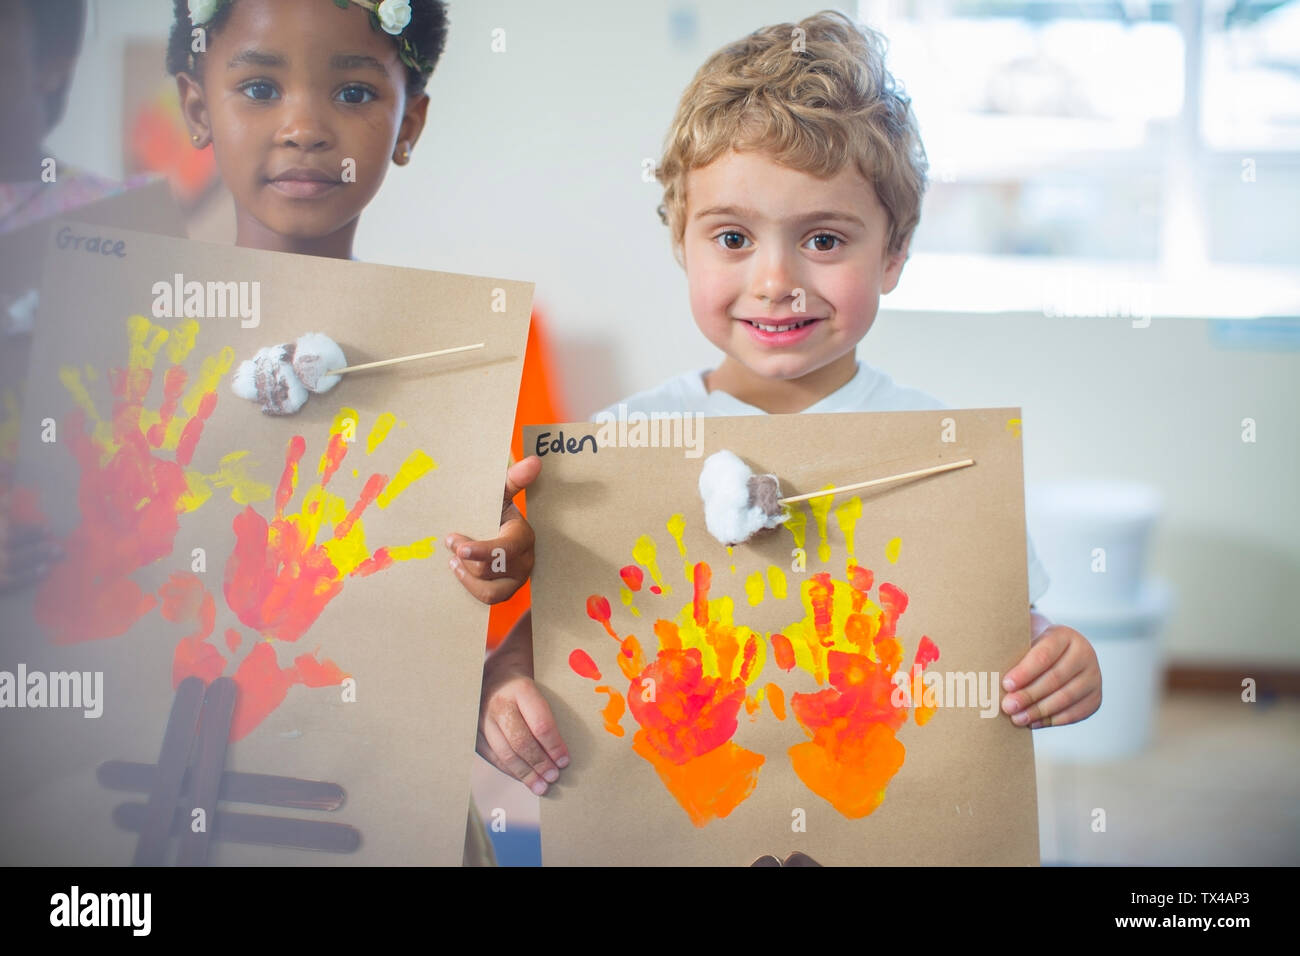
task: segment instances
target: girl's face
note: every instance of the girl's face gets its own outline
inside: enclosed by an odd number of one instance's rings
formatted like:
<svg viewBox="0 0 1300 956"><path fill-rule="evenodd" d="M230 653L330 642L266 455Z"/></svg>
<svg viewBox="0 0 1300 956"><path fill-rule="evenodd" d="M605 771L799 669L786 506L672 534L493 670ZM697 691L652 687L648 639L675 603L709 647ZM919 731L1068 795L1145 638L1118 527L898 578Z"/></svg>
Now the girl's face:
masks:
<svg viewBox="0 0 1300 956"><path fill-rule="evenodd" d="M235 197L241 241L262 230L299 243L322 239L347 228L349 238L359 215L379 189L390 162L405 163L423 127L428 98L422 95L407 101L407 74L391 38L373 29L366 11L351 3L344 11L328 0L236 0L227 20L207 37L197 76L177 76L183 109L198 147L212 142L222 178Z"/></svg>
<svg viewBox="0 0 1300 956"><path fill-rule="evenodd" d="M732 151L688 175L683 255L694 318L704 335L755 380L797 381L839 362L847 368L855 364L854 349L875 320L880 296L896 287L907 252L889 253L886 247L889 219L874 190L850 164L827 181L777 163L761 153Z"/></svg>

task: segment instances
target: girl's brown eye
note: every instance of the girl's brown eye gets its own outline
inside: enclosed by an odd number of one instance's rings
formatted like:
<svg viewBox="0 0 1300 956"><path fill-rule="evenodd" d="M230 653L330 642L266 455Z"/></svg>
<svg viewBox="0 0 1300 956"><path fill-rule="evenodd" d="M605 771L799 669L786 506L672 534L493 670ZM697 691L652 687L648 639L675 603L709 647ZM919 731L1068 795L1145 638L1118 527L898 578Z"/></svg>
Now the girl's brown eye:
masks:
<svg viewBox="0 0 1300 956"><path fill-rule="evenodd" d="M261 101L273 99L277 95L273 86L269 83L262 81L256 81L245 84L241 89L241 92L250 99Z"/></svg>
<svg viewBox="0 0 1300 956"><path fill-rule="evenodd" d="M721 234L718 238L722 243L725 248L735 251L744 248L744 244L747 240L743 235L734 231Z"/></svg>
<svg viewBox="0 0 1300 956"><path fill-rule="evenodd" d="M351 105L360 105L369 102L375 98L375 94L368 88L361 86L348 86L339 92L338 96L341 101Z"/></svg>

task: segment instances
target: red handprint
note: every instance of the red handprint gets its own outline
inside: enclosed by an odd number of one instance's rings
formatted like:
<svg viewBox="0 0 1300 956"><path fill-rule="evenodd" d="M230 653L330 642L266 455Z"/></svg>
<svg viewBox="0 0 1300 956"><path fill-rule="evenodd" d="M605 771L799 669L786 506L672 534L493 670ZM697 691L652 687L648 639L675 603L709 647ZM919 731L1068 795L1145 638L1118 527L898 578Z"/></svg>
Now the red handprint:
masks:
<svg viewBox="0 0 1300 956"><path fill-rule="evenodd" d="M616 662L629 682L627 706L640 727L633 739L633 750L653 765L661 780L697 827L728 815L753 792L764 757L734 742L741 705L757 705L747 692L763 667L763 643L753 632L732 623L730 599L709 600L712 569L702 561L692 566L693 598L674 621L659 619L653 625L659 648L655 659L646 664L639 640L633 634L620 639L610 622L611 608L607 599L595 594L587 600L587 614L620 644ZM596 687L611 698L605 713L606 729L622 737L623 698L610 686ZM575 650L569 664L579 675L598 680L601 674L585 651ZM644 577L636 566L623 569L622 579L630 590L639 590ZM638 540L638 560L654 565L653 541L645 536Z"/></svg>
<svg viewBox="0 0 1300 956"><path fill-rule="evenodd" d="M319 480L304 496L300 513L285 514L297 490L299 467L306 450L305 438L295 435L289 442L283 473L275 496L275 512L269 522L249 505L233 521L237 541L225 565L224 594L229 611L260 636L238 664L232 677L240 688L230 739L245 737L282 703L295 683L310 687L336 686L349 676L332 660L319 660L315 653L297 654L289 667L281 667L275 643L298 641L315 623L327 605L342 592L345 578L370 576L398 561L427 558L434 552L434 535L404 546L368 551L362 517L372 502L385 509L404 489L437 466L423 450L411 452L392 479L372 473L352 507L327 488L351 447L347 437L356 430L357 412L344 408L336 418L319 470ZM215 603L193 575L174 575L162 592L164 616L173 621L189 623L195 630L177 644L173 664L173 680L176 685L190 675L209 681L222 674L243 643L242 633L232 627L225 630L225 654L210 641L215 629ZM372 451L381 444L395 419L386 413L376 423L366 447ZM321 541L324 524L332 526Z"/></svg>
<svg viewBox="0 0 1300 956"><path fill-rule="evenodd" d="M256 498L258 488L238 473L238 454L226 458L219 476L203 476L189 470L194 451L217 400L217 384L233 363L234 351L227 348L205 360L193 382L181 363L194 348L199 324L187 319L168 331L139 315L127 320L128 364L109 373L113 409L107 422L99 417L85 379L95 380L93 369L62 368L60 378L78 407L64 419L64 438L80 468L78 499L80 522L63 543L64 559L55 566L37 594L34 616L55 643L64 644L119 636L150 611L156 602L131 576L140 569L171 553L181 514L198 507L210 495L212 482L237 485L235 497ZM152 384L155 358L164 347L172 364L164 376L162 403L156 413L144 408Z"/></svg>

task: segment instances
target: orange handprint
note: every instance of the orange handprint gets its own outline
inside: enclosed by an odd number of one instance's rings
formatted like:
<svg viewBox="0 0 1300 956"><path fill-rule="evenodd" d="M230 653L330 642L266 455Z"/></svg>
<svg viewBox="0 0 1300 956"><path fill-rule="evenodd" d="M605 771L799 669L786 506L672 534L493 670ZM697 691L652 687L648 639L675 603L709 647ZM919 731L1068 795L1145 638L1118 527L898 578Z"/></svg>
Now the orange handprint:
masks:
<svg viewBox="0 0 1300 956"><path fill-rule="evenodd" d="M900 706L894 678L903 658L902 644L896 636L897 619L907 609L908 595L887 581L878 587L879 606L869 599L874 573L850 562L847 582L834 580L826 573L816 574L801 588L808 616L771 637L775 661L784 670L800 667L831 687L814 693L793 693L790 707L812 740L792 746L789 752L795 771L809 788L830 802L842 815L854 819L868 815L882 803L887 785L904 763L905 749L895 736L907 718L907 707ZM914 662L914 675L938 657L938 649L928 637L921 637ZM916 708L916 722L923 725L935 711L920 701Z"/></svg>
<svg viewBox="0 0 1300 956"><path fill-rule="evenodd" d="M608 600L595 594L587 600L587 614L619 642L618 665L629 682L626 705L641 728L634 736L633 750L653 766L661 780L697 827L728 815L753 792L764 757L734 742L740 708L757 706L747 692L762 670L765 646L755 633L733 623L731 598L709 599L713 570L703 561L692 566L693 597L673 621L659 618L653 625L659 648L656 657L646 664L639 640L632 634L620 639L610 622L611 612ZM618 736L624 735L619 723L624 707L622 696L610 686L596 687L611 698L605 714L606 729ZM656 583L651 593L668 591L658 574L652 538L643 535L633 553L650 568ZM570 657L570 666L582 676L599 680L601 675L591 657L578 649ZM644 578L638 566L629 566L620 573L626 586L623 601L638 615L629 595L640 588ZM682 517L675 515L667 527L675 532Z"/></svg>
<svg viewBox="0 0 1300 956"><path fill-rule="evenodd" d="M200 325L187 319L168 330L137 314L127 320L128 365L108 373L113 408L108 420L101 419L88 386L99 378L93 368L62 367L59 377L77 407L64 422L64 435L81 472L78 493L80 523L64 542L65 559L57 564L36 595L35 619L56 644L65 644L118 636L147 614L157 603L132 577L135 572L171 553L181 514L201 506L216 486L230 486L232 498L241 503L263 498L270 490L244 475L241 451L226 455L215 475L202 475L189 467L207 421L217 403L217 385L235 359L229 347L205 359L193 381L182 364L195 346ZM145 409L158 355L165 348L171 364L164 377L162 401L157 412Z"/></svg>

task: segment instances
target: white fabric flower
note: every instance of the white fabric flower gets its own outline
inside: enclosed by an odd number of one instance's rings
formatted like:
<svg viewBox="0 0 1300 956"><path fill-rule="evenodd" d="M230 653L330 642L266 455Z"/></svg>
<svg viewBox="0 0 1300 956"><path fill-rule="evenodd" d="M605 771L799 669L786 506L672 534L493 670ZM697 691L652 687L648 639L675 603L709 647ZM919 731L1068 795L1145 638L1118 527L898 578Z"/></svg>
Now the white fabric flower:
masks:
<svg viewBox="0 0 1300 956"><path fill-rule="evenodd" d="M399 35L409 23L411 18L411 9L409 0L382 0L376 10L377 17L383 30L390 35Z"/></svg>
<svg viewBox="0 0 1300 956"><path fill-rule="evenodd" d="M223 0L188 0L189 13L192 24L196 26L204 24L210 21L220 6Z"/></svg>

